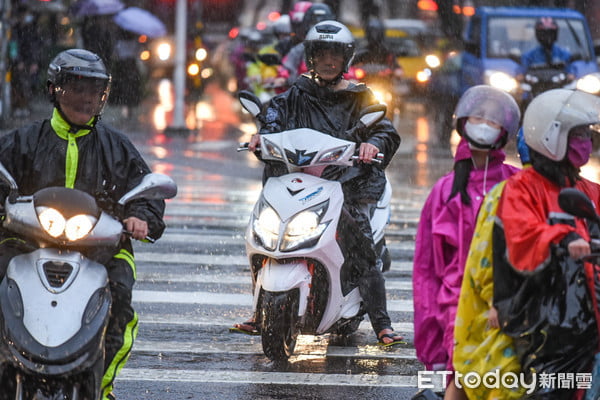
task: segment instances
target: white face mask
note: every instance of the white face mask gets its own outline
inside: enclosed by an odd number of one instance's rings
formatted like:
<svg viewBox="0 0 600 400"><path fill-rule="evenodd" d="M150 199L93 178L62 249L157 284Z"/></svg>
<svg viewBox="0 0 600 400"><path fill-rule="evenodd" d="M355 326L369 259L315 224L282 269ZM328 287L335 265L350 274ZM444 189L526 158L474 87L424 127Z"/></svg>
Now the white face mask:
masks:
<svg viewBox="0 0 600 400"><path fill-rule="evenodd" d="M468 137L477 144L484 146L490 146L496 143L501 132L501 129L492 127L485 123L477 124L473 124L467 121L464 127L465 132Z"/></svg>

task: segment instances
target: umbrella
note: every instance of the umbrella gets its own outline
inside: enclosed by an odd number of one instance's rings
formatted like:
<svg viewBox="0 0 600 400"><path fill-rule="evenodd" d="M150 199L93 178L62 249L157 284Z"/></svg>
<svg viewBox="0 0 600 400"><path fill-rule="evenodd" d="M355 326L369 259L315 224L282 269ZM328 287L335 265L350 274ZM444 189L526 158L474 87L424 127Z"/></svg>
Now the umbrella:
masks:
<svg viewBox="0 0 600 400"><path fill-rule="evenodd" d="M80 0L72 5L71 12L76 16L81 17L85 16L108 15L117 13L125 8L124 4L119 0Z"/></svg>
<svg viewBox="0 0 600 400"><path fill-rule="evenodd" d="M150 37L160 37L166 35L166 28L163 22L153 14L146 10L136 7L129 7L117 13L113 18L114 22L122 28L132 32Z"/></svg>

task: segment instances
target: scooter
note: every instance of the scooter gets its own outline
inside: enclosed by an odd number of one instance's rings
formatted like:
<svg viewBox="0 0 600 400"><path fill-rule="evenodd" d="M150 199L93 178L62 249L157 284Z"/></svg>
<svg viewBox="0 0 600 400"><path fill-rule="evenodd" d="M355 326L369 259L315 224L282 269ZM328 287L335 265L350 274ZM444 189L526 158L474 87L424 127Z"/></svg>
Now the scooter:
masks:
<svg viewBox="0 0 600 400"><path fill-rule="evenodd" d="M540 94L551 89L566 88L571 82L566 72L566 67L564 63L553 63L549 64L532 65L524 75L523 80L520 86L522 93L523 102L521 107L523 112L534 98Z"/></svg>
<svg viewBox="0 0 600 400"><path fill-rule="evenodd" d="M246 232L246 249L251 267L254 291L253 311L262 336L262 345L265 355L273 361L286 361L293 353L299 333L316 335L328 333L347 335L356 331L365 313L358 287L357 276L353 275L352 258L347 256L347 249L352 248L357 229L343 210L343 194L340 182L321 178L321 174L327 166L352 166L355 159L356 143L331 136L312 129L302 128L261 136L260 148L262 160L283 162L289 173L268 179L254 208ZM391 263L383 235L384 228L389 223L391 188L388 183L384 194L378 203L371 220L375 240L384 255L383 263ZM385 116L385 105L378 105L362 114L361 123L368 128ZM261 103L252 93L241 92L239 97L243 107L255 117L260 113ZM384 155L380 154L374 162L379 162ZM247 149L247 143L238 150Z"/></svg>
<svg viewBox="0 0 600 400"><path fill-rule="evenodd" d="M101 398L101 384L104 366L104 342L111 304L111 296L105 264L117 250L124 231L122 221L100 209L94 197L80 190L61 187L51 187L40 190L30 196L19 195L16 183L4 166L0 164L0 178L9 185L10 191L5 203L2 227L32 242L34 250L15 256L10 260L6 274L0 285L0 400L96 400ZM152 173L145 176L139 184L120 199L116 208L123 207L130 201L137 199L166 199L176 196L177 186L167 175Z"/></svg>

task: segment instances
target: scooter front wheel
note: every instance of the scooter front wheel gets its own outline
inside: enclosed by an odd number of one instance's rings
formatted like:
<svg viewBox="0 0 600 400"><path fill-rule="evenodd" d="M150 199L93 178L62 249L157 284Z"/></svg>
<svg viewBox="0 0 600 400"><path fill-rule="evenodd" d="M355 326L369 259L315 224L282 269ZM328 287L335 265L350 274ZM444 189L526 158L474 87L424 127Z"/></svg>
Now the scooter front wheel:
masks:
<svg viewBox="0 0 600 400"><path fill-rule="evenodd" d="M299 290L295 289L287 292L274 292L262 291L261 322L261 334L263 351L268 358L274 361L286 361L293 353L296 344L296 340L299 333L299 318L298 314L299 304Z"/></svg>

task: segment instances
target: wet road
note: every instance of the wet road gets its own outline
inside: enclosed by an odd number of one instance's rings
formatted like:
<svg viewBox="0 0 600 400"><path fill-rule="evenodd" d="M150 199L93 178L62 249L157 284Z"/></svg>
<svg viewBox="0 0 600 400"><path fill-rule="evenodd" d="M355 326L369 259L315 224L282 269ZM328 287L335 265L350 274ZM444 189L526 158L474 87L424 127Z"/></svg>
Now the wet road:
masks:
<svg viewBox="0 0 600 400"><path fill-rule="evenodd" d="M238 105L226 94L217 90L208 90L206 100L190 110L185 119L195 130L189 136L167 137L154 127L164 127L170 110L162 104L138 110L132 119L124 120L117 108L108 108L103 119L127 131L154 171L170 174L178 182L179 192L176 198L168 201L166 213L167 231L156 244L135 244L138 278L134 293L134 305L140 316L139 334L129 361L117 379L115 393L119 400L208 399L410 399L417 390L417 372L423 368L416 359L413 345L411 273L415 231L422 204L432 184L452 166L451 152L447 145L439 145L431 134L423 105L409 105L397 126L404 141L387 171L393 187L392 215L386 238L393 259L391 270L385 274L389 312L396 330L405 337L407 344L390 349L380 348L368 322L363 322L357 333L346 339L329 335L300 337L294 355L286 366L274 365L263 354L259 337L228 333L228 328L251 315L251 283L244 245L244 230L254 203L259 196L262 165L250 154L236 151L237 143L245 140L256 130L252 122L241 116Z"/></svg>

